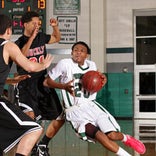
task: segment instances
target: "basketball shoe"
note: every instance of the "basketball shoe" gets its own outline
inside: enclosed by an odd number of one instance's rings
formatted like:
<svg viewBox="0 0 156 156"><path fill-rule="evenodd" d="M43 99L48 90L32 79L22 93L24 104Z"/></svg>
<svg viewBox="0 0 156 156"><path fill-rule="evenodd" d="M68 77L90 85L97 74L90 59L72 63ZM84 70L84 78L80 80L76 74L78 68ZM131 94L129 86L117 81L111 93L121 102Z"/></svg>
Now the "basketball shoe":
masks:
<svg viewBox="0 0 156 156"><path fill-rule="evenodd" d="M49 149L46 145L42 144L38 144L40 145L37 145L37 147L33 148L31 155L32 156L50 156L49 151L48 153Z"/></svg>
<svg viewBox="0 0 156 156"><path fill-rule="evenodd" d="M146 151L146 149L143 143L140 141L136 139L129 135L126 135L127 139L127 141L123 142L126 146L128 146L132 148L137 152L140 154L144 154Z"/></svg>

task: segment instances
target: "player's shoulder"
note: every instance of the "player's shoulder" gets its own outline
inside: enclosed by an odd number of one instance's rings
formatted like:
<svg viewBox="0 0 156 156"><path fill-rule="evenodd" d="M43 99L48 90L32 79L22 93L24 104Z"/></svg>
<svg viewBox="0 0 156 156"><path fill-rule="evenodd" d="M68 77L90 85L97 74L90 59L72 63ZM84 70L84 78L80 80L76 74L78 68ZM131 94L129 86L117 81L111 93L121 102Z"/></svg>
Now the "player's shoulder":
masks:
<svg viewBox="0 0 156 156"><path fill-rule="evenodd" d="M37 36L41 36L48 35L46 33L42 32L38 32Z"/></svg>
<svg viewBox="0 0 156 156"><path fill-rule="evenodd" d="M6 44L6 43L10 41L8 40L6 40L1 38L0 41L0 45L2 46Z"/></svg>
<svg viewBox="0 0 156 156"><path fill-rule="evenodd" d="M18 47L17 46L14 42L7 40L6 40L4 44L6 45L6 47L13 50L14 47Z"/></svg>
<svg viewBox="0 0 156 156"><path fill-rule="evenodd" d="M24 35L23 35L21 36L16 40L15 41L14 43L20 47L21 49L24 43L25 44L26 41L27 43L28 37ZM22 45L22 46L21 47L21 45Z"/></svg>
<svg viewBox="0 0 156 156"><path fill-rule="evenodd" d="M38 38L42 38L42 37L46 38L47 36L50 37L52 35L48 34L47 34L43 32L39 32L36 37Z"/></svg>
<svg viewBox="0 0 156 156"><path fill-rule="evenodd" d="M94 61L90 60L89 61L87 58L86 63L90 68L90 69L94 70L92 69L97 70L96 63Z"/></svg>
<svg viewBox="0 0 156 156"><path fill-rule="evenodd" d="M87 59L86 60L87 64L90 64L95 65L95 62L91 60Z"/></svg>
<svg viewBox="0 0 156 156"><path fill-rule="evenodd" d="M23 35L19 36L15 41L15 43L18 41L22 40L26 37Z"/></svg>
<svg viewBox="0 0 156 156"><path fill-rule="evenodd" d="M4 50L7 51L14 50L14 46L15 44L11 41L7 40L3 40L0 45L3 46L4 46Z"/></svg>

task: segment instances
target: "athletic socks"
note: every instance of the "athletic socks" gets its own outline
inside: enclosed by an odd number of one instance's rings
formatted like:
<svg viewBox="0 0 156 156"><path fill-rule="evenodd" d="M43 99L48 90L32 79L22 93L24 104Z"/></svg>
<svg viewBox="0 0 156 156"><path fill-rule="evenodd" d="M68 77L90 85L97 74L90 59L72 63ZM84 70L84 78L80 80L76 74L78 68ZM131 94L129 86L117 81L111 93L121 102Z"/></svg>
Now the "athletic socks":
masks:
<svg viewBox="0 0 156 156"><path fill-rule="evenodd" d="M115 154L118 156L133 156L131 155L123 149L120 147L119 148L119 149L117 153Z"/></svg>
<svg viewBox="0 0 156 156"><path fill-rule="evenodd" d="M127 141L127 137L124 133L123 136L123 138L122 142L126 142Z"/></svg>
<svg viewBox="0 0 156 156"><path fill-rule="evenodd" d="M50 142L51 138L50 138L45 135L44 136L40 142L39 144L43 144L47 146L48 146L49 142Z"/></svg>

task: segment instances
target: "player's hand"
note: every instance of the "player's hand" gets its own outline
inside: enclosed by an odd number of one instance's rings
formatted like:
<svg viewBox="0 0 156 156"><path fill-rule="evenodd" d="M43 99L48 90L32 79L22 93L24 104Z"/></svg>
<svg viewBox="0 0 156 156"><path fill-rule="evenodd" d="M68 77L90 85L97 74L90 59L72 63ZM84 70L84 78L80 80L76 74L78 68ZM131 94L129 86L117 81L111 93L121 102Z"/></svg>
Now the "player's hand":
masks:
<svg viewBox="0 0 156 156"><path fill-rule="evenodd" d="M43 59L42 64L43 64L45 69L49 67L51 64L54 58L51 54L47 54L45 58Z"/></svg>
<svg viewBox="0 0 156 156"><path fill-rule="evenodd" d="M102 82L102 86L103 86L107 83L107 79L106 75L102 74L104 73L99 72L99 74L103 80Z"/></svg>
<svg viewBox="0 0 156 156"><path fill-rule="evenodd" d="M30 75L26 74L24 75L18 75L13 78L7 78L6 83L8 84L15 85L19 83L21 81L31 77Z"/></svg>
<svg viewBox="0 0 156 156"><path fill-rule="evenodd" d="M69 83L64 84L64 89L69 92L72 96L75 96L74 91L74 84L73 86L74 82L74 79L68 82Z"/></svg>
<svg viewBox="0 0 156 156"><path fill-rule="evenodd" d="M22 75L18 75L14 77L15 80L20 82L21 81L31 77L29 74L26 74Z"/></svg>
<svg viewBox="0 0 156 156"><path fill-rule="evenodd" d="M39 27L37 26L35 26L35 28L32 33L31 38L34 39L35 39L35 38L37 35L39 31Z"/></svg>
<svg viewBox="0 0 156 156"><path fill-rule="evenodd" d="M58 21L56 19L52 18L50 20L50 25L53 27L58 26Z"/></svg>

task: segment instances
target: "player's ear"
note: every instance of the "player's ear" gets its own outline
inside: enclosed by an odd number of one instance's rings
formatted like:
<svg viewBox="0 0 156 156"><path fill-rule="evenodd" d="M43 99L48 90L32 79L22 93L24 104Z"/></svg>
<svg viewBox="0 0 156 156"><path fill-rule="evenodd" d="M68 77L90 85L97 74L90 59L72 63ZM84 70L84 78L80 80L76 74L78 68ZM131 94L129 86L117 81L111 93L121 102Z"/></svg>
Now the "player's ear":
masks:
<svg viewBox="0 0 156 156"><path fill-rule="evenodd" d="M12 29L11 28L7 28L6 31L7 35L13 34L12 33Z"/></svg>
<svg viewBox="0 0 156 156"><path fill-rule="evenodd" d="M86 58L89 58L90 56L91 55L87 53Z"/></svg>
<svg viewBox="0 0 156 156"><path fill-rule="evenodd" d="M9 35L9 28L6 29L6 34Z"/></svg>
<svg viewBox="0 0 156 156"><path fill-rule="evenodd" d="M25 27L29 24L26 23L24 23L23 26Z"/></svg>

